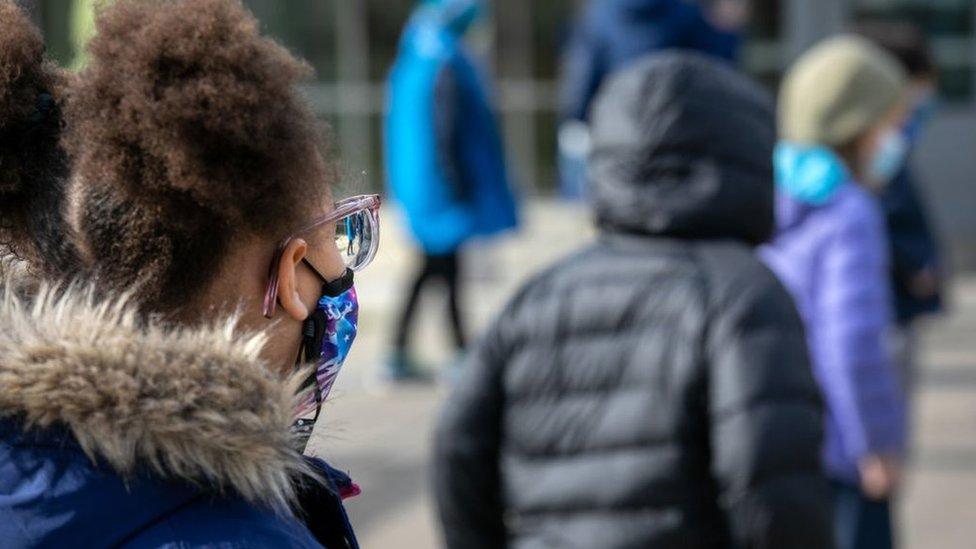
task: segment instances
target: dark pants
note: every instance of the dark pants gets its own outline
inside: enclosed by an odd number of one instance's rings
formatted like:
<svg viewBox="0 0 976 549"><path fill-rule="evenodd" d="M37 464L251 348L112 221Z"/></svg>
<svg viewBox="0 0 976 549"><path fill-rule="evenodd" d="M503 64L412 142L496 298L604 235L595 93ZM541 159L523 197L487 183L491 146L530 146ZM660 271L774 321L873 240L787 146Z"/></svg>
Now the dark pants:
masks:
<svg viewBox="0 0 976 549"><path fill-rule="evenodd" d="M834 482L835 506L835 526L837 541L837 549L891 549L894 545L890 505L888 500L877 501L866 498L857 487L841 483Z"/></svg>
<svg viewBox="0 0 976 549"><path fill-rule="evenodd" d="M410 331L420 296L426 286L432 282L441 281L448 295L448 312L455 344L459 351L464 349L466 344L459 301L460 297L460 263L459 256L456 252L451 254L438 256L424 255L423 264L412 285L397 327L395 344L397 351L405 351L409 344Z"/></svg>

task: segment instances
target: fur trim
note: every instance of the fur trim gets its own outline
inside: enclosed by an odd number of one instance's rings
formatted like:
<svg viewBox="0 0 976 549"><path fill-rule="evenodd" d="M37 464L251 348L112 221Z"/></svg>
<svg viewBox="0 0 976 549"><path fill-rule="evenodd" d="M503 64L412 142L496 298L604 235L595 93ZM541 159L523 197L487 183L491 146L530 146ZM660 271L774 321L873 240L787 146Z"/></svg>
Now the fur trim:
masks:
<svg viewBox="0 0 976 549"><path fill-rule="evenodd" d="M153 321L140 321L128 297L99 301L91 289L41 287L29 302L8 284L3 291L0 321L0 416L22 417L27 429L66 425L88 457L106 464L126 478L146 468L165 478L185 481L222 492L235 491L249 501L287 512L295 497L294 481L310 472L300 454L292 449L290 430L299 375L285 381L271 374L259 357L267 338L262 334L240 335L234 319L207 328L181 329Z"/></svg>

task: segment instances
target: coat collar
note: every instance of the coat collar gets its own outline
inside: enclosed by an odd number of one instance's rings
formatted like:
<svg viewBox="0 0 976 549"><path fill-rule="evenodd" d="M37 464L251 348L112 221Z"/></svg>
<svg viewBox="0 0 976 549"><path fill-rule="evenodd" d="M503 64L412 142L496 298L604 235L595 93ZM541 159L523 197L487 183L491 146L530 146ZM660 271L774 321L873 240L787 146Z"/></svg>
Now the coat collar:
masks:
<svg viewBox="0 0 976 549"><path fill-rule="evenodd" d="M89 458L107 465L125 478L147 470L164 479L186 482L219 492L236 492L249 501L286 512L294 500L295 479L310 472L301 455L292 449L290 427L299 377L284 380L270 372L259 357L267 336L241 333L233 319L202 328L180 329L159 322L140 320L128 298L99 299L91 289L42 287L31 290L28 300L6 276L0 308L0 416L19 419L27 429L66 428Z"/></svg>

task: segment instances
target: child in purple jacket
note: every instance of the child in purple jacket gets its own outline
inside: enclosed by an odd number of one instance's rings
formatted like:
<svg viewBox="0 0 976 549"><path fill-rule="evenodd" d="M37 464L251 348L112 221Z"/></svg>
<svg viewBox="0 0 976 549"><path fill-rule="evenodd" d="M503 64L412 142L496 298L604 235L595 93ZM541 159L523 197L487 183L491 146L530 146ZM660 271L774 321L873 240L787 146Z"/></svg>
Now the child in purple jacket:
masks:
<svg viewBox="0 0 976 549"><path fill-rule="evenodd" d="M898 376L886 344L886 334L893 324L887 238L882 211L872 192L899 167L906 148L897 131L905 117L905 75L896 61L878 48L859 38L840 37L827 40L803 56L786 76L780 98L781 141L775 153L777 188L777 235L761 253L791 292L805 322L813 365L827 405L824 467L835 485L837 547L891 547L892 531L888 502L897 487L905 444L905 403Z"/></svg>

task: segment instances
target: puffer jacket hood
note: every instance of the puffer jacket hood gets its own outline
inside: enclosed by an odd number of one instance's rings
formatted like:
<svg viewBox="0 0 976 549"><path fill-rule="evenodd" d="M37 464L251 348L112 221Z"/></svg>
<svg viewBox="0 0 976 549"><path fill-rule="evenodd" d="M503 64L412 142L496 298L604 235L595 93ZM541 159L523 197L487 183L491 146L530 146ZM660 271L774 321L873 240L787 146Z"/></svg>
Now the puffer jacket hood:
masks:
<svg viewBox="0 0 976 549"><path fill-rule="evenodd" d="M260 357L267 336L242 333L234 320L192 329L177 329L152 320L141 320L126 297L103 300L83 287L54 288L42 286L25 291L6 270L0 295L0 505L0 514L16 536L6 541L16 547L70 539L107 540L118 532L138 532L196 501L240 501L230 505L256 522L254 510L265 509L290 522L304 479L321 477L293 447L290 427L300 376L285 379L270 372ZM68 481L72 488L61 491L52 487ZM25 492L25 483L42 483ZM202 515L213 516L212 503ZM124 501L126 509L112 508ZM211 521L212 533L219 527Z"/></svg>
<svg viewBox="0 0 976 549"><path fill-rule="evenodd" d="M597 97L592 119L591 187L598 224L606 231L695 239L730 239L758 245L769 239L774 228L774 192L772 158L776 134L772 100L758 85L721 62L696 53L671 51L650 55L612 78Z"/></svg>

